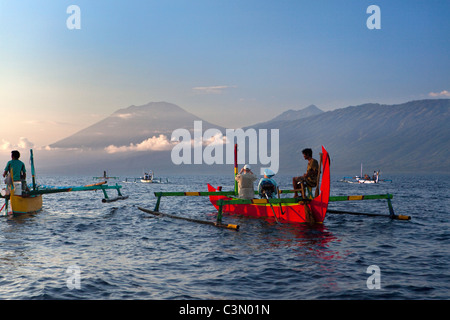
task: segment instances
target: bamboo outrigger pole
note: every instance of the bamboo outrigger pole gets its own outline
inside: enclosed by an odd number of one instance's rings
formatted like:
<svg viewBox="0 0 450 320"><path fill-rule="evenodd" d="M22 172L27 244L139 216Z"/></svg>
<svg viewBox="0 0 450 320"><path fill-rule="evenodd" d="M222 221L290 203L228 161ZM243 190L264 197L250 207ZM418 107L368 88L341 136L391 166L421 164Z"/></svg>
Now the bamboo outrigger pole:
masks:
<svg viewBox="0 0 450 320"><path fill-rule="evenodd" d="M163 216L194 222L211 225L216 227L237 230L239 230L239 225L229 224L223 224L221 218L221 214L218 215L216 222L212 222L194 219L177 216L172 215L159 212L160 201L162 196L201 196L220 195L224 195L229 196L234 195L234 191L229 191L223 192L156 192L154 193L157 198L154 210L150 210L138 207L141 211L152 214L156 216Z"/></svg>
<svg viewBox="0 0 450 320"><path fill-rule="evenodd" d="M221 228L237 230L240 229L238 225L229 224L225 224L216 222L201 220L184 217L180 216L172 215L155 211L154 211L140 207L138 207L138 209L144 212L157 216L165 217L169 217L175 219L183 220L197 223L210 225Z"/></svg>
<svg viewBox="0 0 450 320"><path fill-rule="evenodd" d="M338 196L330 197L329 202L340 201L352 201L367 200L386 199L388 204L389 215L383 214L371 213L351 212L347 211L335 210L328 209L327 212L334 214L349 214L354 215L375 216L388 217L394 220L411 220L411 217L406 215L399 215L395 214L391 201L394 195L390 194L384 194L386 195L380 194L382 195L366 195L344 196Z"/></svg>

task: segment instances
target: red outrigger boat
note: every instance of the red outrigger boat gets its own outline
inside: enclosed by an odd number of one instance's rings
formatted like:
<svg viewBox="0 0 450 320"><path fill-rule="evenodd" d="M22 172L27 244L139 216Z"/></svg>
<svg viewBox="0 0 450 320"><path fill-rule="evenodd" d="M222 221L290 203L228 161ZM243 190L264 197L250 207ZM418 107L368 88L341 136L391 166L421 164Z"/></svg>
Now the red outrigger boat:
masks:
<svg viewBox="0 0 450 320"><path fill-rule="evenodd" d="M156 216L162 216L210 225L217 227L238 230L238 225L222 223L222 219L223 213L227 213L252 217L257 217L274 218L277 222L294 223L323 223L327 212L334 213L374 216L381 216L399 220L410 220L409 216L395 214L390 200L393 196L391 194L379 195L335 196L330 198L330 158L328 153L323 146L322 150L319 167L322 173L320 185L314 196L307 197L302 193L302 197L298 198L256 199L247 200L237 198L237 186L235 182L235 190L231 191L223 191L208 184L208 191L188 192L154 192L157 199L154 210L137 207L142 211L149 213ZM208 196L211 202L218 211L216 222L200 220L179 216L172 215L159 212L160 201L163 196ZM328 205L330 201L339 201L369 200L373 199L387 199L390 215L371 213L363 213L332 210L328 210ZM237 144L235 144L235 176L237 173ZM287 194L295 192L299 190L282 190L278 193Z"/></svg>
<svg viewBox="0 0 450 320"><path fill-rule="evenodd" d="M311 199L299 198L260 199L245 200L222 195L210 195L209 197L211 202L219 212L219 216L222 212L226 213L235 214L253 217L274 217L278 222L299 223L322 223L325 218L328 206L330 195L330 159L328 153L322 145L321 165L322 177L320 185L320 191L319 195ZM219 191L208 183L208 192L214 192Z"/></svg>

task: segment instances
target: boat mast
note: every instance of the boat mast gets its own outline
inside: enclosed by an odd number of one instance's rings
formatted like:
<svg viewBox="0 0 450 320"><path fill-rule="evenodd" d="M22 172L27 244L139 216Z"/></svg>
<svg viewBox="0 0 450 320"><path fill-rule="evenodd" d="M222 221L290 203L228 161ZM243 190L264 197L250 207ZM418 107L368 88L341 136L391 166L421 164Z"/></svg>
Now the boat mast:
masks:
<svg viewBox="0 0 450 320"><path fill-rule="evenodd" d="M30 158L31 168L32 178L32 182L33 190L35 190L36 189L35 174L34 162L33 151L34 150L30 149Z"/></svg>
<svg viewBox="0 0 450 320"><path fill-rule="evenodd" d="M238 172L237 157L237 150L238 146L236 142L234 149L234 175L236 179L236 177ZM238 183L235 178L234 181L234 190L236 196L238 193Z"/></svg>

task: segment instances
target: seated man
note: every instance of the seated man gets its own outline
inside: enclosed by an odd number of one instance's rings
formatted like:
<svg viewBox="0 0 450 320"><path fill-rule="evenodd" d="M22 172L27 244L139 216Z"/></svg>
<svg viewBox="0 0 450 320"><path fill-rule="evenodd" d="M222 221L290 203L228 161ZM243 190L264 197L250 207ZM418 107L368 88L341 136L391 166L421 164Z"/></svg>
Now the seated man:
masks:
<svg viewBox="0 0 450 320"><path fill-rule="evenodd" d="M277 196L278 192L278 188L277 184L272 178L275 174L272 170L268 169L265 169L264 174L264 178L261 179L258 185L258 191L261 198L274 198Z"/></svg>
<svg viewBox="0 0 450 320"><path fill-rule="evenodd" d="M253 199L254 197L254 187L253 183L257 178L255 174L251 171L251 166L247 164L240 170L239 174L236 175L235 180L239 182L238 183L239 198L244 199Z"/></svg>
<svg viewBox="0 0 450 320"><path fill-rule="evenodd" d="M307 172L303 176L295 177L293 179L293 187L296 191L303 186L312 187L317 187L317 179L319 168L318 161L312 158L312 150L308 148L301 151L303 152L304 159L308 161ZM298 197L298 193L299 192L295 191L294 197ZM305 197L304 193L302 196Z"/></svg>

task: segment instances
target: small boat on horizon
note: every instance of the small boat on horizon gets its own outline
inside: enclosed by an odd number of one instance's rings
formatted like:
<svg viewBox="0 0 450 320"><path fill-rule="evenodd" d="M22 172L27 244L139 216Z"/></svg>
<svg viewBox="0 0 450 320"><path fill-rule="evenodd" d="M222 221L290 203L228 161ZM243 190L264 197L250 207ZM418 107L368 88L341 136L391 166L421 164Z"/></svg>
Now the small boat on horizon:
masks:
<svg viewBox="0 0 450 320"><path fill-rule="evenodd" d="M380 174L381 170L375 171L374 171L372 177L367 174L363 174L363 166L361 162L361 169L360 176L350 177L342 177L344 178L338 181L343 182L349 183L366 184L377 184L381 182L392 182L392 180L390 179L380 179Z"/></svg>
<svg viewBox="0 0 450 320"><path fill-rule="evenodd" d="M150 172L144 172L144 174L140 179L141 182L146 183L153 183L154 174L152 170L148 171Z"/></svg>

